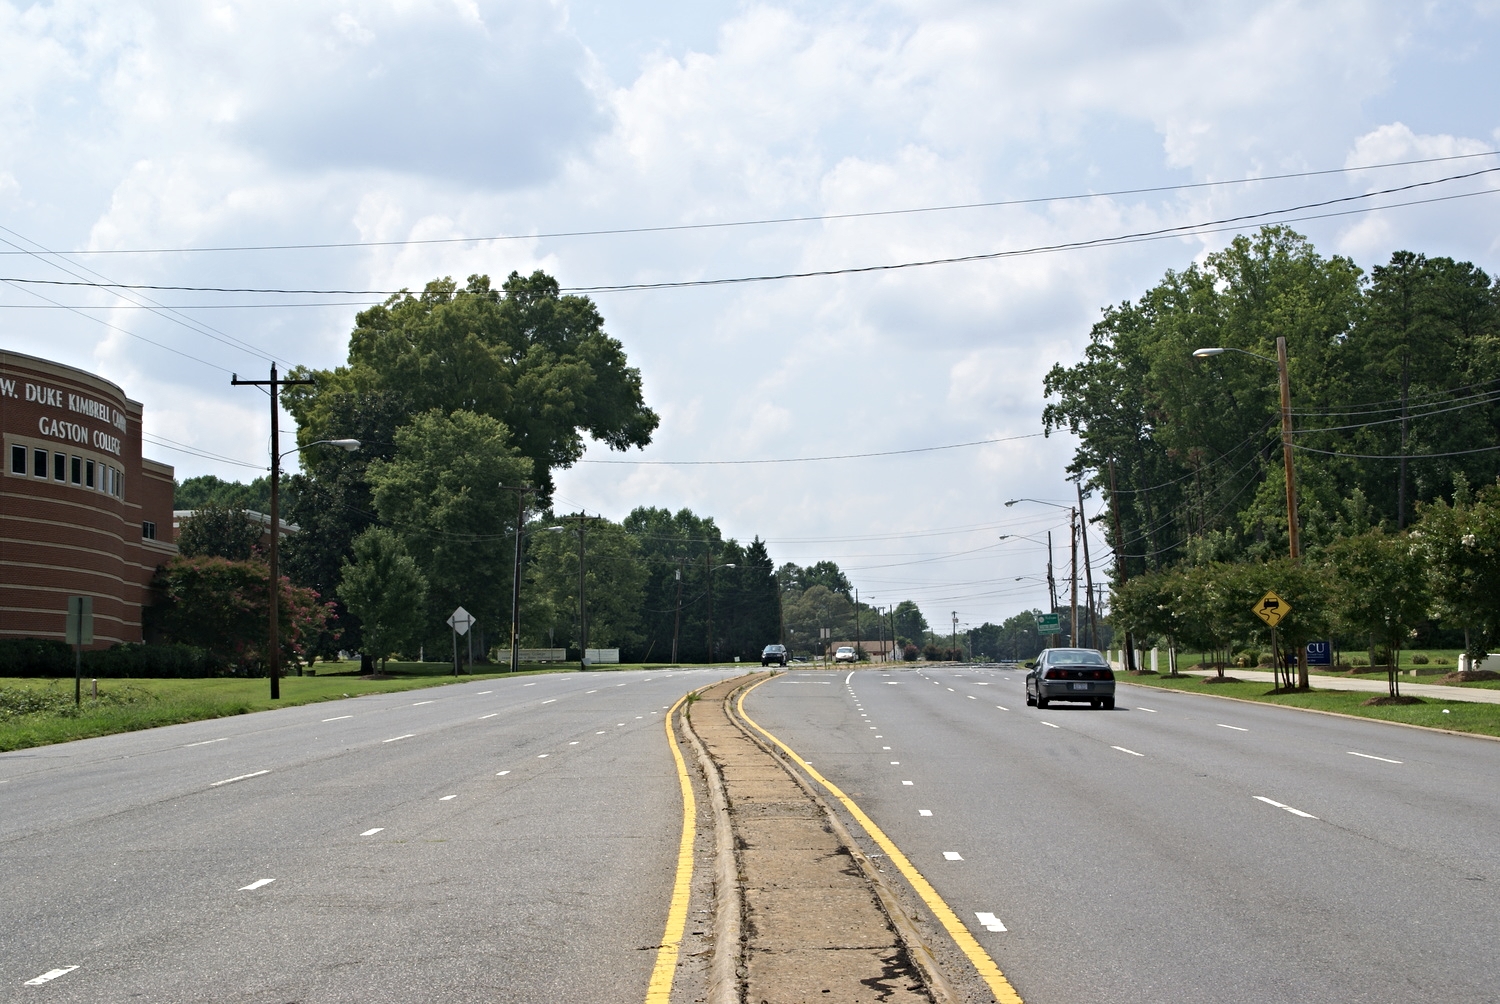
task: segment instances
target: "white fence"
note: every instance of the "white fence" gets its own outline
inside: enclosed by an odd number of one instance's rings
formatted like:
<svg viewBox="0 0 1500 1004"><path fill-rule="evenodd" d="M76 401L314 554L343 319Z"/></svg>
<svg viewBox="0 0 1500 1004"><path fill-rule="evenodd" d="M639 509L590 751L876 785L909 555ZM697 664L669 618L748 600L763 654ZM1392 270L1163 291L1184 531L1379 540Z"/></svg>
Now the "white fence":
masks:
<svg viewBox="0 0 1500 1004"><path fill-rule="evenodd" d="M618 664L620 660L620 650L616 648L591 648L585 650L584 665L601 664Z"/></svg>
<svg viewBox="0 0 1500 1004"><path fill-rule="evenodd" d="M566 648L520 648L519 653L519 661L523 663L536 663L559 662L567 661Z"/></svg>

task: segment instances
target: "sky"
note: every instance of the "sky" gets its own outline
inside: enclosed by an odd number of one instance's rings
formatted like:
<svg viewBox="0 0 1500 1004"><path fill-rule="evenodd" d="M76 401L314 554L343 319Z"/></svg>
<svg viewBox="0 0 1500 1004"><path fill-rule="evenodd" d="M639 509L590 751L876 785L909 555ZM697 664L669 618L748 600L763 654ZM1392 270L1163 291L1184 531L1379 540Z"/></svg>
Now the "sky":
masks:
<svg viewBox="0 0 1500 1004"><path fill-rule="evenodd" d="M1500 166L1500 156L1381 166L1500 151L1500 81L1485 54L1500 51L1500 3L1095 1L806 3L406 0L272 2L0 1L0 345L100 373L144 404L148 454L192 475L249 480L266 468L270 412L262 392L229 384L279 365L340 365L357 309L435 278L545 270L570 289L833 271L1040 248L1272 211ZM1059 577L1067 573L1070 437L1042 437L1043 374L1078 360L1098 314L1227 243L1235 232L1209 226L1164 239L929 266L741 283L593 292L609 333L622 342L662 423L650 447L624 455L592 443L583 462L557 475L557 508L622 518L637 506L689 507L740 540L764 538L776 563L835 560L871 604L916 600L935 629L974 626L1047 604L1045 537L1055 535ZM1489 175L1361 202L1374 210L1293 223L1325 254L1346 254L1367 270L1401 248L1500 267L1500 181ZM350 295L108 290L16 280L375 292ZM1090 556L1101 577L1111 558L1101 535L1090 533Z"/></svg>

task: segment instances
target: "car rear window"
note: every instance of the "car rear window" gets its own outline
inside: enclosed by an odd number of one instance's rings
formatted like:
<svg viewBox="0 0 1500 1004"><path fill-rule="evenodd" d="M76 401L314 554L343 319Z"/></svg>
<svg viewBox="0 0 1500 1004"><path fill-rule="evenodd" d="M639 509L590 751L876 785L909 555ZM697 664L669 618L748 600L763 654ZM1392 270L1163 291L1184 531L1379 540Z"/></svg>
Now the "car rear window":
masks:
<svg viewBox="0 0 1500 1004"><path fill-rule="evenodd" d="M1051 665L1109 666L1107 662L1099 653L1091 651L1056 651L1049 655L1048 660Z"/></svg>

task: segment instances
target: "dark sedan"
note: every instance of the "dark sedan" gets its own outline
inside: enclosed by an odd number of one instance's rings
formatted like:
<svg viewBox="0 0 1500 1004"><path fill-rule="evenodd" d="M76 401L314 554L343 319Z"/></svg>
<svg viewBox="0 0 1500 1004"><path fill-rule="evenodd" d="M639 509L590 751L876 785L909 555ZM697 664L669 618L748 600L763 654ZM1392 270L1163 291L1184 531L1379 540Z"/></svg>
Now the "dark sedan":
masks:
<svg viewBox="0 0 1500 1004"><path fill-rule="evenodd" d="M1115 705L1115 680L1109 663L1099 651L1087 649L1055 648L1043 651L1025 677L1026 705L1045 709L1051 701L1087 702L1094 708L1113 709Z"/></svg>
<svg viewBox="0 0 1500 1004"><path fill-rule="evenodd" d="M779 644L766 645L762 654L762 667L775 663L786 667L788 660L788 653L785 647Z"/></svg>

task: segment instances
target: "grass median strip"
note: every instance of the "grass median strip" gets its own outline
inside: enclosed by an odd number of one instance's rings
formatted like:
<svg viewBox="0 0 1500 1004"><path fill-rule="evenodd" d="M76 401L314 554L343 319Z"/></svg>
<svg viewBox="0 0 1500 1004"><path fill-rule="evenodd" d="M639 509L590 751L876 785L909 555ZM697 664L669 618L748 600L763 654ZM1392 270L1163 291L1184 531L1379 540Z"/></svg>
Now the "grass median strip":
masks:
<svg viewBox="0 0 1500 1004"><path fill-rule="evenodd" d="M1329 712L1364 718L1481 735L1500 737L1500 705L1423 697L1418 704L1375 706L1365 704L1373 695L1367 692L1324 690L1288 693L1268 693L1269 683L1253 682L1206 684L1202 678L1192 676L1174 677L1131 676L1120 673L1119 680L1134 685L1181 692L1233 698L1261 703Z"/></svg>

